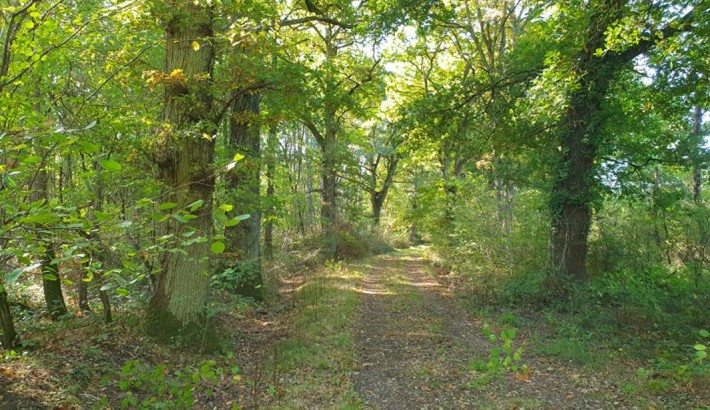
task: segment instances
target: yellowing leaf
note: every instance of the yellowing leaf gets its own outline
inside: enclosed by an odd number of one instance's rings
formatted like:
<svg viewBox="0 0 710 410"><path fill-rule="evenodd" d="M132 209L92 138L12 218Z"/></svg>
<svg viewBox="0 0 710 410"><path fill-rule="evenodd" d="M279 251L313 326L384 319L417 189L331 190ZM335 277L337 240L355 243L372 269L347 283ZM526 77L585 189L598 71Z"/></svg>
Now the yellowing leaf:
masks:
<svg viewBox="0 0 710 410"><path fill-rule="evenodd" d="M200 49L200 45L198 41L193 41L192 43L192 47L194 51L198 51Z"/></svg>

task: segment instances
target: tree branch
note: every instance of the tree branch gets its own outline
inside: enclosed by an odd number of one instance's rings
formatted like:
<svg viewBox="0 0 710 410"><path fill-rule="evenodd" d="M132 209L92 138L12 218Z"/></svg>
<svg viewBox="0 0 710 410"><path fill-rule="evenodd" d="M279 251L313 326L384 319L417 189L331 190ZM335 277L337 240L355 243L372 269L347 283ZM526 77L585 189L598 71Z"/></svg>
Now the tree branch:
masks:
<svg viewBox="0 0 710 410"><path fill-rule="evenodd" d="M661 29L659 33L653 35L648 38L641 41L637 44L621 52L610 54L608 58L612 59L616 59L620 61L630 61L642 54L648 51L652 48L662 39L671 37L679 33L689 31L689 26L694 20L694 14L696 13L697 7L695 7L679 19L670 23Z"/></svg>

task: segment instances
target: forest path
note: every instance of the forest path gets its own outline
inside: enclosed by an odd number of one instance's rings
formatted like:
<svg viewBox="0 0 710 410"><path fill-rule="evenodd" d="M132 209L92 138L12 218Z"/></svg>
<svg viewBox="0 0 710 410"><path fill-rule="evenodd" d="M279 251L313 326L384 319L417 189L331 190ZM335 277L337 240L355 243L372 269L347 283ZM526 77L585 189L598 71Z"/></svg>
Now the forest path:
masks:
<svg viewBox="0 0 710 410"><path fill-rule="evenodd" d="M470 380L466 367L473 354L484 354L487 345L479 327L466 318L466 313L445 296L442 287L427 271L426 263L417 250L408 250L374 259L378 266L369 266L369 274L363 279L360 300L359 320L355 330L355 343L357 350L358 371L354 384L366 408L391 409L438 409L473 408L479 394L471 389L459 389Z"/></svg>
<svg viewBox="0 0 710 410"><path fill-rule="evenodd" d="M483 323L478 321L449 295L448 288L442 285L430 270L419 249L415 248L371 259L364 269L367 273L361 281L359 310L354 330L356 353L356 370L352 382L364 409L578 409L583 408L604 409L633 408L618 395L618 388L588 370L526 351L522 360L533 369L529 379L507 372L494 376L479 368L485 365L494 346L482 332ZM514 349L525 343L526 335L518 335L514 341ZM472 369L471 362L479 363L476 371Z"/></svg>

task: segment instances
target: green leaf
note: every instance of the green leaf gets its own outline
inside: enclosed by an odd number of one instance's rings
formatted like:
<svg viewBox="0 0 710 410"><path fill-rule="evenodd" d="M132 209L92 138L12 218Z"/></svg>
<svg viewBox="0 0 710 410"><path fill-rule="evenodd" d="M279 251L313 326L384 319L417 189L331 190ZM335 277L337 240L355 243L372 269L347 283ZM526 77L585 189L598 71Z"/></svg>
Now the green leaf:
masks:
<svg viewBox="0 0 710 410"><path fill-rule="evenodd" d="M44 224L52 222L58 219L55 215L47 213L42 214L34 215L22 218L20 220L21 223L29 223Z"/></svg>
<svg viewBox="0 0 710 410"><path fill-rule="evenodd" d="M705 337L705 338L710 337L710 332L708 330L702 329L699 332L700 336Z"/></svg>
<svg viewBox="0 0 710 410"><path fill-rule="evenodd" d="M112 172L120 171L122 168L121 164L115 161L111 160L102 160L101 159L100 164L103 169L107 171Z"/></svg>
<svg viewBox="0 0 710 410"><path fill-rule="evenodd" d="M103 221L109 220L112 219L110 214L100 211L94 211L94 214L98 220Z"/></svg>
<svg viewBox="0 0 710 410"><path fill-rule="evenodd" d="M198 200L187 206L189 207L191 212L192 212L200 208L204 203L204 201L202 200Z"/></svg>
<svg viewBox="0 0 710 410"><path fill-rule="evenodd" d="M701 344L696 344L694 347L695 350L698 351L704 351L708 348L705 345Z"/></svg>
<svg viewBox="0 0 710 410"><path fill-rule="evenodd" d="M228 220L224 222L225 227L231 227L236 225L241 221L239 220L235 218L235 219Z"/></svg>
<svg viewBox="0 0 710 410"><path fill-rule="evenodd" d="M42 157L38 156L28 156L21 161L24 163L31 164L35 164L40 162L42 161Z"/></svg>
<svg viewBox="0 0 710 410"><path fill-rule="evenodd" d="M237 162L245 158L245 156L239 153L238 153L234 156L233 161Z"/></svg>
<svg viewBox="0 0 710 410"><path fill-rule="evenodd" d="M189 219L181 215L177 214L172 216L174 219L182 223L186 223L189 222Z"/></svg>
<svg viewBox="0 0 710 410"><path fill-rule="evenodd" d="M233 209L233 205L227 204L221 204L219 207L219 209L224 210L222 211L228 212L232 210Z"/></svg>
<svg viewBox="0 0 710 410"><path fill-rule="evenodd" d="M235 217L234 219L241 221L245 220L250 218L250 214L243 214Z"/></svg>
<svg viewBox="0 0 710 410"><path fill-rule="evenodd" d="M59 278L56 275L52 274L44 274L43 277L46 280L53 281L55 281Z"/></svg>
<svg viewBox="0 0 710 410"><path fill-rule="evenodd" d="M210 248L210 251L215 254L222 254L224 251L226 247L224 243L222 242L213 242Z"/></svg>
<svg viewBox="0 0 710 410"><path fill-rule="evenodd" d="M163 210L168 210L177 207L177 203L167 202L169 203L164 203L158 206L158 209Z"/></svg>

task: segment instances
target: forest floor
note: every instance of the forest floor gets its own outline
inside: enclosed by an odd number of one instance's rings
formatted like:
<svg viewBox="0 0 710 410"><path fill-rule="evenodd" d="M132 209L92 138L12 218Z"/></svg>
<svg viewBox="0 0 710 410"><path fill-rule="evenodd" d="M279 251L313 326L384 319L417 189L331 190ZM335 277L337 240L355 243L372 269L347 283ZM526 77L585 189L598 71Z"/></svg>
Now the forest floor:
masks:
<svg viewBox="0 0 710 410"><path fill-rule="evenodd" d="M491 342L483 332L484 322L476 319L453 298L448 287L435 277L419 253L415 251L405 251L379 258L363 282L359 319L356 329L358 368L355 385L363 400L363 407L377 409L579 409L636 408L613 380L630 376L620 368L607 369L582 367L529 352L529 336L522 332L513 338L511 352L523 347L521 358L517 362L518 367L527 366L527 371L507 369L491 370L486 365L494 348L501 346L502 341ZM492 331L500 336L500 328Z"/></svg>
<svg viewBox="0 0 710 410"><path fill-rule="evenodd" d="M54 324L46 320L18 322L28 346L24 352L5 352L0 365L0 409L99 409L114 408L281 409L709 409L710 392L694 383L668 383L659 374L643 370L644 361L618 352L586 353L584 362L549 353L545 348L555 330L541 320L541 314L517 312L517 316L485 314L469 309L445 276L439 275L423 257L421 248L412 248L351 263L336 263L319 270L303 269L279 278L279 292L270 304L236 307L232 298L223 294L213 307L226 343L221 354L206 355L175 346L159 346L139 334L140 317L128 311L117 312L114 324L103 325L98 317L76 318ZM505 351L491 368L491 354L502 347L501 333L513 323L518 330L509 340L511 353L522 347L521 356L505 364ZM497 340L483 333L488 326Z"/></svg>

